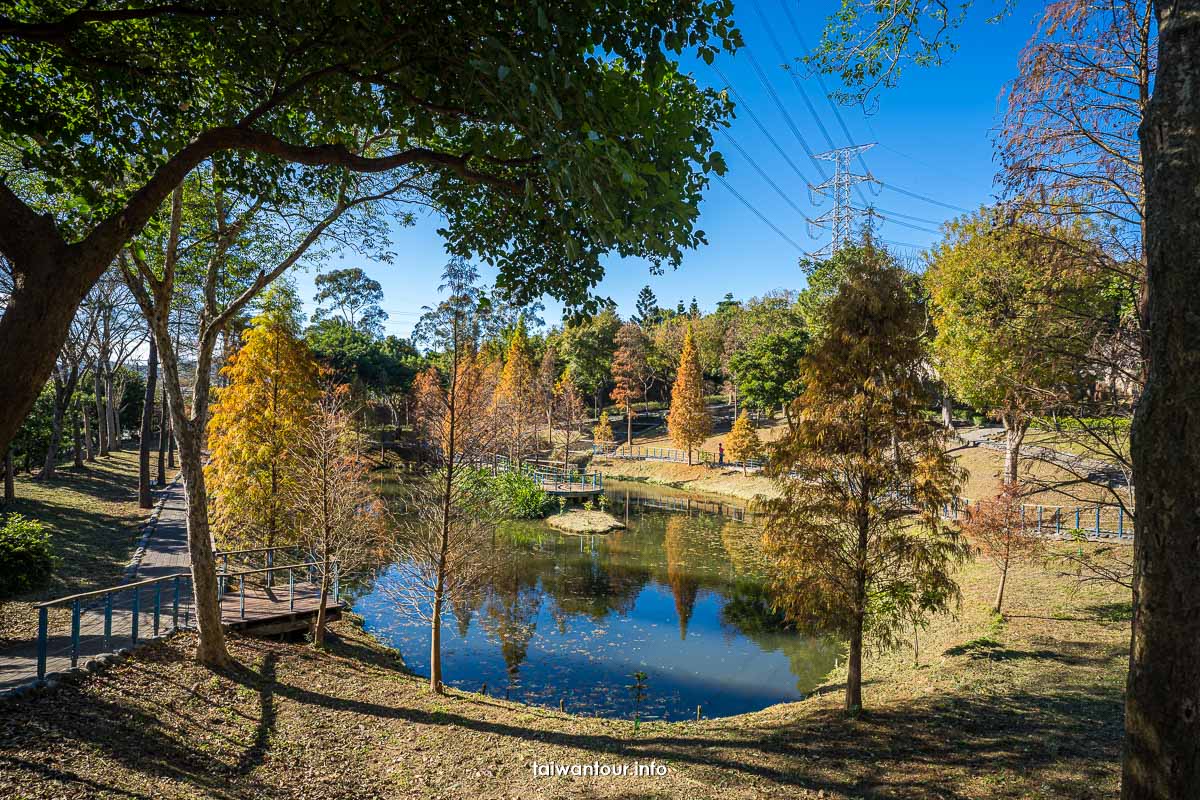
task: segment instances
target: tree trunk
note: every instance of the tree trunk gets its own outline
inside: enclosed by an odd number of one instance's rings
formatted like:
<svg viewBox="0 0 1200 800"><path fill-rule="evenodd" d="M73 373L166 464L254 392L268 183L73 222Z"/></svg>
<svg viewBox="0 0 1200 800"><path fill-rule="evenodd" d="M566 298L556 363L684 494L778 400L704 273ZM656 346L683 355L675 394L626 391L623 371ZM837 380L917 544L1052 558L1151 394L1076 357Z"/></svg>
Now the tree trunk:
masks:
<svg viewBox="0 0 1200 800"><path fill-rule="evenodd" d="M995 613L1000 614L1006 585L1007 574L1009 570L1007 561L1001 568L1001 575L993 609Z"/></svg>
<svg viewBox="0 0 1200 800"><path fill-rule="evenodd" d="M1195 211L1200 185L1200 0L1155 3L1159 31L1158 70L1153 94L1141 126L1146 212L1149 370L1144 391L1135 410L1130 444L1137 501L1132 639L1125 709L1126 732L1123 759L1122 799L1129 800L1194 797L1200 782L1200 614L1195 613L1200 604L1200 483L1195 479L1200 470L1200 350L1200 220Z"/></svg>
<svg viewBox="0 0 1200 800"><path fill-rule="evenodd" d="M953 411L951 398L948 391L943 390L941 394L941 411L943 426L948 430L953 430Z"/></svg>
<svg viewBox="0 0 1200 800"><path fill-rule="evenodd" d="M161 406L159 412L159 433L157 459L157 476L156 483L159 488L166 486L166 455L169 424L169 412L167 400L167 390L165 384L162 391Z"/></svg>
<svg viewBox="0 0 1200 800"><path fill-rule="evenodd" d="M108 448L110 452L120 448L121 430L118 400L115 395L112 374L106 377L105 383L106 401L108 416Z"/></svg>
<svg viewBox="0 0 1200 800"><path fill-rule="evenodd" d="M97 431L99 455L103 457L109 454L107 427L107 416L102 368L100 360L96 361L94 385L97 416Z"/></svg>
<svg viewBox="0 0 1200 800"><path fill-rule="evenodd" d="M199 437L190 432L180 437L180 459L187 502L187 518L188 540L199 639L197 647L197 659L201 664L218 668L229 666L232 662L226 648L222 629L215 560L208 522L207 499L204 483Z"/></svg>
<svg viewBox="0 0 1200 800"><path fill-rule="evenodd" d="M80 400L76 397L72 416L74 460L73 465L76 469L84 469L82 437L81 424L80 417L82 413L82 405Z"/></svg>
<svg viewBox="0 0 1200 800"><path fill-rule="evenodd" d="M167 465L169 469L176 469L176 460L175 456L177 443L176 439L174 422L172 418L168 427L167 448Z"/></svg>
<svg viewBox="0 0 1200 800"><path fill-rule="evenodd" d="M433 605L433 612L431 616L430 687L431 692L442 694L441 643L441 607L443 602L440 587L435 594Z"/></svg>
<svg viewBox="0 0 1200 800"><path fill-rule="evenodd" d="M628 447L632 448L632 411L630 407L626 407L627 431L627 441L626 443Z"/></svg>
<svg viewBox="0 0 1200 800"><path fill-rule="evenodd" d="M4 482L4 503L7 505L15 501L15 479L11 447L5 448L5 454L3 462Z"/></svg>
<svg viewBox="0 0 1200 800"><path fill-rule="evenodd" d="M151 483L150 454L153 419L153 410L156 393L157 371L157 347L155 339L152 334L149 338L149 349L145 390L139 442L139 506L146 510L153 506Z"/></svg>
<svg viewBox="0 0 1200 800"><path fill-rule="evenodd" d="M65 402L64 397L66 389L56 370L54 377L54 405L52 415L50 436L42 471L39 476L40 479L49 479L56 476L58 452L61 441Z"/></svg>
<svg viewBox="0 0 1200 800"><path fill-rule="evenodd" d="M326 625L326 604L329 593L329 573L328 555L324 559L326 563L320 568L321 582L319 597L319 605L313 633L313 645L317 648L324 648Z"/></svg>
<svg viewBox="0 0 1200 800"><path fill-rule="evenodd" d="M79 413L82 419L84 441L87 461L91 462L95 462L95 451L92 434L89 414L87 408L80 403L79 408Z"/></svg>
<svg viewBox="0 0 1200 800"><path fill-rule="evenodd" d="M1005 429L1005 457L1002 478L1005 485L1011 485L1016 483L1018 478L1020 449L1029 424L1028 420L1014 414L1003 414L1002 419Z"/></svg>
<svg viewBox="0 0 1200 800"><path fill-rule="evenodd" d="M847 677L845 701L845 709L848 714L858 714L862 708L862 693L861 689L862 677L863 631L863 613L859 612L855 626L851 633L847 666Z"/></svg>

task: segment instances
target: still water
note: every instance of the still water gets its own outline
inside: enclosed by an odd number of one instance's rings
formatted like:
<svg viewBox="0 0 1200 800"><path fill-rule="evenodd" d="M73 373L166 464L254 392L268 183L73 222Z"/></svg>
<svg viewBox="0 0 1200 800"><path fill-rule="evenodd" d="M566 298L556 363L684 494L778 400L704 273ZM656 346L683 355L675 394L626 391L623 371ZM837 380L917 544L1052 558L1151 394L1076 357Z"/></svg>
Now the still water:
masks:
<svg viewBox="0 0 1200 800"><path fill-rule="evenodd" d="M631 717L634 710L633 673L646 673L642 717L675 720L694 718L698 705L709 718L755 711L779 702L801 699L827 675L840 651L832 642L804 637L788 629L772 611L763 584L764 565L756 547L759 533L751 518L739 522L736 507L635 484L608 483L609 510L628 524L625 530L585 537L557 533L541 522L506 523L497 534L499 566L474 600L449 609L443 628L443 671L446 684L477 692L486 683L490 694L554 708L564 699L568 711L579 714ZM371 633L400 651L409 669L428 675L428 625L400 615L383 590L373 587L352 603ZM376 583L395 579L395 574L385 570Z"/></svg>

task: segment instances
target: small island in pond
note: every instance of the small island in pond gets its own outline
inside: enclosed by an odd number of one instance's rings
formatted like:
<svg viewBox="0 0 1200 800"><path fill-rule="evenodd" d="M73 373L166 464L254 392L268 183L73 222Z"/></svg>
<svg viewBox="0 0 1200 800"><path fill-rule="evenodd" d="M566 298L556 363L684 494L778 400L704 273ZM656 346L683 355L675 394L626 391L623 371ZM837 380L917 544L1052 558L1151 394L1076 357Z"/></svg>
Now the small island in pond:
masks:
<svg viewBox="0 0 1200 800"><path fill-rule="evenodd" d="M625 525L610 514L604 511L581 509L572 509L558 514L553 514L546 518L547 524L556 529L564 532L578 534L588 534L607 533L614 530L624 529Z"/></svg>

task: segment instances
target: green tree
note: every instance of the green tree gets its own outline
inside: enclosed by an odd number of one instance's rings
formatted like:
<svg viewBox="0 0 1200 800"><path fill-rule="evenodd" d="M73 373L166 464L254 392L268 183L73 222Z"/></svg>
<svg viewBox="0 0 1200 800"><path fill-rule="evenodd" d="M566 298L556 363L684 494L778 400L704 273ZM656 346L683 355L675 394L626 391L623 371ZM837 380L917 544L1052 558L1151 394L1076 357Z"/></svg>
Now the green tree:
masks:
<svg viewBox="0 0 1200 800"><path fill-rule="evenodd" d="M321 273L315 277L314 284L318 290L314 298L318 306L313 315L313 323L333 318L373 338L381 337L383 330L383 323L389 317L378 304L384 299L380 282L370 279L361 268L349 268Z"/></svg>
<svg viewBox="0 0 1200 800"><path fill-rule="evenodd" d="M646 258L655 270L680 263L683 251L705 241L695 222L709 173L725 169L709 132L732 112L724 93L699 87L677 62L686 51L708 60L740 43L727 1L661 6L615 1L598 14L595 3L573 0L550 4L467 4L448 14L442 5L389 6L350 0L336 8L342 23L331 33L328 3L316 1L130 5L110 0L79 4L54 1L6 5L0 17L0 134L8 160L21 159L22 179L0 182L0 250L23 277L0 324L0 450L5 448L46 380L76 308L99 276L193 170L206 162L219 161L232 189L282 202L288 198L279 183L301 165L315 171L311 184L334 190L346 171L373 173L408 170L410 198L437 206L445 216L444 234L454 254L480 253L499 269L503 286L529 297L550 290L572 305L587 305L606 253Z"/></svg>
<svg viewBox="0 0 1200 800"><path fill-rule="evenodd" d="M905 272L886 254L869 245L853 249L841 287L825 308L825 326L802 361L803 394L793 403L797 423L775 447L769 469L781 491L763 533L778 604L795 623L808 630L839 634L849 640L845 707L852 714L861 710L864 639L884 645L894 645L899 628L948 607L959 593L951 572L969 551L960 536L940 519L940 509L958 490L963 474L945 450L944 432L925 422L921 413L928 399L924 387L923 311L907 290Z"/></svg>
<svg viewBox="0 0 1200 800"><path fill-rule="evenodd" d="M692 327L689 323L684 340L679 367L671 393L671 402L667 421L669 435L676 445L688 451L688 463L692 464L692 450L706 439L712 429L712 420L704 403L703 380Z"/></svg>
<svg viewBox="0 0 1200 800"><path fill-rule="evenodd" d="M564 328L560 341L560 355L566 367L570 369L576 386L583 392L592 397L595 413L599 413L600 398L611 379L615 337L621 323L614 308L610 305L588 319L569 324Z"/></svg>
<svg viewBox="0 0 1200 800"><path fill-rule="evenodd" d="M789 403L802 392L800 364L809 343L809 337L803 329L791 329L765 333L753 339L730 357L729 364L743 402L753 408L768 412L778 407L782 408L791 422Z"/></svg>
<svg viewBox="0 0 1200 800"><path fill-rule="evenodd" d="M286 496L298 479L295 450L300 433L308 426L319 395L316 361L300 336L300 303L293 290L286 286L272 288L263 299L261 311L243 336L243 344L221 371L228 384L217 391L208 428L208 445L212 456L204 471L210 498L210 521L216 541L226 549L267 548L293 541L294 530L286 513Z"/></svg>
<svg viewBox="0 0 1200 800"><path fill-rule="evenodd" d="M936 329L933 349L941 378L961 401L996 413L1005 427L1006 454L1003 475L1006 484L1017 481L1021 445L1033 416L1052 404L1055 396L1078 381L1079 354L1092 346L1091 330L1079 320L1096 316L1078 307L1094 307L1103 302L1102 287L1091 270L1072 268L1071 254L1088 246L1082 225L1045 230L1005 219L998 210L986 210L949 224L946 241L934 248L924 280L931 297L931 316Z"/></svg>
<svg viewBox="0 0 1200 800"><path fill-rule="evenodd" d="M657 298L648 284L640 290L636 302L636 312L631 321L645 329L659 323L663 310L659 308Z"/></svg>

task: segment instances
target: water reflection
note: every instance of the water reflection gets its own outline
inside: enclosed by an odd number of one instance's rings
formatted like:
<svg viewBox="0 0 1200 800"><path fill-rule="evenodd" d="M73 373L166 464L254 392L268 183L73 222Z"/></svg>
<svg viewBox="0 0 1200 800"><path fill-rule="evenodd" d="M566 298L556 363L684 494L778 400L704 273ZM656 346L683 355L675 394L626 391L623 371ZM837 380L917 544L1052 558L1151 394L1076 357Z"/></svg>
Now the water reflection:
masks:
<svg viewBox="0 0 1200 800"><path fill-rule="evenodd" d="M676 720L693 717L699 704L707 716L726 716L800 698L818 684L834 663L838 648L791 632L772 608L761 579L764 567L757 550L758 531L753 524L729 520L730 511L688 503L686 496L636 485L608 487L616 516L627 520L628 529L601 536L581 537L558 534L541 523L511 523L496 536L496 566L489 582L475 597L455 605L445 617L443 667L448 684L477 692L485 682L493 694L554 707L562 698L573 713L629 717L633 710L632 672L648 673L644 716ZM423 623L402 618L390 607L383 591L373 590L353 602L370 631L399 650L412 670L428 674L428 633ZM395 579L395 572L384 571L379 581Z"/></svg>

